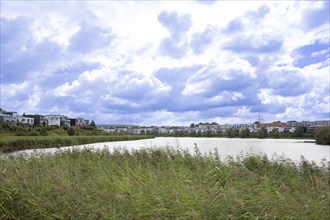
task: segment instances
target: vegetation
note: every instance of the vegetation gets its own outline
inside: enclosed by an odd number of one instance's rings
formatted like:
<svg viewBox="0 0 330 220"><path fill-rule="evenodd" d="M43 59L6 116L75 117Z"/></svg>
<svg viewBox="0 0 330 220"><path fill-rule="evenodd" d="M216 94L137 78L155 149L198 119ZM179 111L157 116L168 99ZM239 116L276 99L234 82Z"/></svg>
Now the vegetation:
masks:
<svg viewBox="0 0 330 220"><path fill-rule="evenodd" d="M326 126L328 127L324 127L320 128L317 130L315 135L316 141L317 144L330 145L330 126Z"/></svg>
<svg viewBox="0 0 330 220"><path fill-rule="evenodd" d="M239 129L229 128L224 132L220 132L212 131L211 129L207 130L204 132L194 131L196 130L186 131L178 130L173 134L168 134L162 135L165 136L188 137L217 137L240 138L300 138L298 139L303 138L314 139L314 133L309 133L305 132L301 133L300 131L296 133L283 132L279 132L279 131L275 129L273 131L267 132L266 128L262 128L257 132L250 132L249 129ZM156 132L146 132L146 134L148 134L158 136L162 136L159 132L155 131Z"/></svg>
<svg viewBox="0 0 330 220"><path fill-rule="evenodd" d="M68 146L103 142L133 140L151 138L154 136L148 135L115 134L108 133L100 129L97 128L93 120L90 125L81 127L77 126L73 127L63 126L38 126L18 125L4 122L0 123L0 152L11 152L20 150L40 148L44 148Z"/></svg>
<svg viewBox="0 0 330 220"><path fill-rule="evenodd" d="M11 123L2 122L2 125L0 122L0 135L7 136L7 135L26 136L60 136L67 135L69 131L69 130L74 129L75 134L73 135L86 135L84 136L93 135L106 135L107 133L101 129L99 129L92 124L88 126L79 127L79 126L74 127L62 126L55 126L39 125L35 126L10 124Z"/></svg>
<svg viewBox="0 0 330 220"><path fill-rule="evenodd" d="M123 149L116 149L111 153L106 150L95 151L90 149L67 151L53 155L36 155L27 159L23 157L1 159L0 186L0 219L160 219L329 219L329 165L325 164L319 167L302 159L298 165L289 160L281 158L272 161L268 160L265 156L251 155L245 158L239 157L235 159L229 158L225 163L220 161L217 152L209 155L201 155L197 148L194 156L186 151L165 148L161 149L144 149L131 152Z"/></svg>
<svg viewBox="0 0 330 220"><path fill-rule="evenodd" d="M73 127L69 127L71 128L68 128L67 133L69 136L75 136L76 134L75 129Z"/></svg>
<svg viewBox="0 0 330 220"><path fill-rule="evenodd" d="M152 136L142 135L110 135L106 136L47 136L31 137L33 136L28 137L6 136L1 136L0 143L0 152L11 152L21 150L40 148L45 148L58 147L78 145L94 143L103 142L121 141L128 140L136 140L141 139L152 138Z"/></svg>

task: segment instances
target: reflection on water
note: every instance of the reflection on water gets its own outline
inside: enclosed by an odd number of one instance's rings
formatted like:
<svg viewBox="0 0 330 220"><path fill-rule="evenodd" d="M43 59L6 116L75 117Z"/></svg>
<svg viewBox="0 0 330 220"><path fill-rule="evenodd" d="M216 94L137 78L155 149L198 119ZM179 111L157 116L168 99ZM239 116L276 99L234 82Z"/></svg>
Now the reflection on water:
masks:
<svg viewBox="0 0 330 220"><path fill-rule="evenodd" d="M23 153L29 155L34 152L50 153L54 153L61 150L73 149L81 149L85 147L92 147L96 149L108 148L110 151L116 147L126 148L128 150L155 147L171 147L175 149L187 149L192 153L194 153L194 147L197 146L204 155L215 150L216 148L223 160L229 156L235 157L242 154L266 154L269 159L275 156L284 156L298 162L302 156L307 160L319 163L323 160L329 161L330 149L330 145L317 145L314 143L307 143L302 140L280 139L241 139L219 138L172 138L174 137L167 138L163 138L148 139L132 141L128 141L112 142L83 145L71 147L63 147L60 149L55 148L32 150L28 150L5 155L7 156L21 154Z"/></svg>

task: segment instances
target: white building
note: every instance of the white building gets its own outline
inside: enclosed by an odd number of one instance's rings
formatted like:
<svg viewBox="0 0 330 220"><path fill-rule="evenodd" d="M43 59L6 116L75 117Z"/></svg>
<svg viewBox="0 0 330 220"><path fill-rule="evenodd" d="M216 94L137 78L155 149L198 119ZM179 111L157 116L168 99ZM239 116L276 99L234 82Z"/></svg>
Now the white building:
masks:
<svg viewBox="0 0 330 220"><path fill-rule="evenodd" d="M61 124L61 115L46 115L45 118L47 119L49 127L50 126L60 126Z"/></svg>
<svg viewBox="0 0 330 220"><path fill-rule="evenodd" d="M70 128L70 119L66 116L62 115L60 118L60 122L61 126L69 126Z"/></svg>
<svg viewBox="0 0 330 220"><path fill-rule="evenodd" d="M18 116L16 118L17 121L23 124L32 125L30 126L34 125L34 118L30 117Z"/></svg>
<svg viewBox="0 0 330 220"><path fill-rule="evenodd" d="M1 117L3 121L12 122L16 122L17 120L17 112L9 111L4 110L0 108L0 117Z"/></svg>

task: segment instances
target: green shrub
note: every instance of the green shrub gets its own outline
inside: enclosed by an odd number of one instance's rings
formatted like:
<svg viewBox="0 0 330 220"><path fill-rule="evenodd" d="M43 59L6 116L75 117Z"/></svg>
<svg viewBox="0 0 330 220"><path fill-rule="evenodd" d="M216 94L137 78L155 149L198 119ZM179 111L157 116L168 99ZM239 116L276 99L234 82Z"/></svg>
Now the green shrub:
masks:
<svg viewBox="0 0 330 220"><path fill-rule="evenodd" d="M44 136L48 136L48 133L46 128L44 127L42 127L40 133L40 135Z"/></svg>
<svg viewBox="0 0 330 220"><path fill-rule="evenodd" d="M31 136L39 136L39 133L37 131L33 130L29 132L28 135Z"/></svg>
<svg viewBox="0 0 330 220"><path fill-rule="evenodd" d="M279 131L275 131L272 135L273 138L280 138L281 137Z"/></svg>
<svg viewBox="0 0 330 220"><path fill-rule="evenodd" d="M318 129L317 130L315 134L316 143L319 144L326 145L330 145L330 126L325 126L327 127L322 127Z"/></svg>
<svg viewBox="0 0 330 220"><path fill-rule="evenodd" d="M71 128L68 128L67 133L69 136L75 136L76 134L76 132L74 128L73 127L69 127Z"/></svg>
<svg viewBox="0 0 330 220"><path fill-rule="evenodd" d="M18 130L20 131L16 131L15 134L17 136L26 136L27 134L27 132L22 130Z"/></svg>

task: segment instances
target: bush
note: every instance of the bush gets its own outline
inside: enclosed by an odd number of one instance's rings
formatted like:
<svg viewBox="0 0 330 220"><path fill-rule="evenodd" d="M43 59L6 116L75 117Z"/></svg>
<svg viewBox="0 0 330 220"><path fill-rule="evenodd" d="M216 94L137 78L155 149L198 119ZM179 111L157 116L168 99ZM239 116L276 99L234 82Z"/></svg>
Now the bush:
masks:
<svg viewBox="0 0 330 220"><path fill-rule="evenodd" d="M44 136L48 136L48 133L46 128L44 127L42 127L40 133L40 135Z"/></svg>
<svg viewBox="0 0 330 220"><path fill-rule="evenodd" d="M33 130L28 133L30 137L31 136L39 136L39 133L36 131Z"/></svg>
<svg viewBox="0 0 330 220"><path fill-rule="evenodd" d="M20 130L20 131L15 132L15 135L18 136L26 136L27 134L27 132L25 131Z"/></svg>
<svg viewBox="0 0 330 220"><path fill-rule="evenodd" d="M330 145L330 126L325 126L327 127L323 127L318 129L317 130L315 134L316 143L319 144L326 145Z"/></svg>
<svg viewBox="0 0 330 220"><path fill-rule="evenodd" d="M279 131L275 131L272 135L273 138L280 138L281 137Z"/></svg>
<svg viewBox="0 0 330 220"><path fill-rule="evenodd" d="M76 132L74 128L72 127L70 127L67 132L68 135L71 136L75 136L76 134Z"/></svg>

